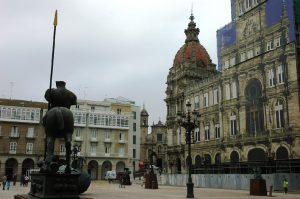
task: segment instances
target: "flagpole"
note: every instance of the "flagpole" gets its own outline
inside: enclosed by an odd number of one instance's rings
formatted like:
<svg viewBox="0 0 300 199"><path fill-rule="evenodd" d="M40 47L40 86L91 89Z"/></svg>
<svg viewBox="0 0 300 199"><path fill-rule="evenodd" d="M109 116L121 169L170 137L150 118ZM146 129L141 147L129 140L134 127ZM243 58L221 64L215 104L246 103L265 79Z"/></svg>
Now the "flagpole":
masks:
<svg viewBox="0 0 300 199"><path fill-rule="evenodd" d="M54 63L55 42L56 35L57 19L57 9L55 12L54 22L53 23L54 27L53 38L52 53L51 66L50 78L49 93L50 95L51 91L52 85L53 67ZM50 108L50 101L48 104L48 111ZM51 95L48 96L50 96L50 100L51 99Z"/></svg>
<svg viewBox="0 0 300 199"><path fill-rule="evenodd" d="M51 95L52 82L53 70L54 61L55 43L56 34L57 20L57 11L56 9L55 14L53 25L54 27L53 38L52 53L51 64L50 81L49 90L49 94L50 100L48 102L48 110L50 110L51 106L50 107ZM47 143L47 137L45 140L44 160L46 159Z"/></svg>

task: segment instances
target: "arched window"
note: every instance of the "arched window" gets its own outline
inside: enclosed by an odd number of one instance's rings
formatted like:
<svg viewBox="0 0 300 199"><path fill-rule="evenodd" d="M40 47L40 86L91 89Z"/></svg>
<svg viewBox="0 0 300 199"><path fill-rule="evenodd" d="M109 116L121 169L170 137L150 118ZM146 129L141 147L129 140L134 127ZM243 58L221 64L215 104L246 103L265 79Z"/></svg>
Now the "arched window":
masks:
<svg viewBox="0 0 300 199"><path fill-rule="evenodd" d="M234 151L232 151L230 155L230 162L232 163L239 162L239 156L238 152Z"/></svg>
<svg viewBox="0 0 300 199"><path fill-rule="evenodd" d="M276 159L279 160L286 160L290 157L288 157L288 152L286 148L282 146L280 146L276 151Z"/></svg>
<svg viewBox="0 0 300 199"><path fill-rule="evenodd" d="M266 155L264 150L260 148L253 148L255 149L251 149L248 153L248 161L265 161L266 159Z"/></svg>
<svg viewBox="0 0 300 199"><path fill-rule="evenodd" d="M275 105L276 122L276 128L283 128L284 126L284 119L283 104L281 100L277 100L277 101Z"/></svg>
<svg viewBox="0 0 300 199"><path fill-rule="evenodd" d="M262 86L259 80L257 79L254 79L250 80L245 90L245 95L247 100L246 107L246 127L247 133L251 136L252 136L263 133L264 131L264 116L263 111L264 105L263 107L262 92Z"/></svg>
<svg viewBox="0 0 300 199"><path fill-rule="evenodd" d="M235 135L236 135L237 131L237 123L236 116L235 112L232 112L230 118L230 131L232 136Z"/></svg>
<svg viewBox="0 0 300 199"><path fill-rule="evenodd" d="M200 156L201 155L197 155L195 158L195 168L200 168L202 163L202 160Z"/></svg>
<svg viewBox="0 0 300 199"><path fill-rule="evenodd" d="M215 163L216 165L220 165L221 163L221 154L219 153L217 153L215 157Z"/></svg>
<svg viewBox="0 0 300 199"><path fill-rule="evenodd" d="M284 83L284 78L283 74L284 72L283 65L282 64L278 66L277 69L277 80L278 84L280 84Z"/></svg>
<svg viewBox="0 0 300 199"><path fill-rule="evenodd" d="M205 154L204 157L204 164L207 165L211 165L211 156L209 154Z"/></svg>
<svg viewBox="0 0 300 199"><path fill-rule="evenodd" d="M208 122L205 126L205 139L206 141L210 140L210 127Z"/></svg>
<svg viewBox="0 0 300 199"><path fill-rule="evenodd" d="M177 145L180 145L181 139L180 140L180 135L181 129L179 127L177 130Z"/></svg>
<svg viewBox="0 0 300 199"><path fill-rule="evenodd" d="M218 123L219 124L215 124L215 138L218 139L220 138L220 124Z"/></svg>
<svg viewBox="0 0 300 199"><path fill-rule="evenodd" d="M194 132L195 136L194 134L195 138L196 143L197 142L200 142L200 132L199 128L196 128Z"/></svg>

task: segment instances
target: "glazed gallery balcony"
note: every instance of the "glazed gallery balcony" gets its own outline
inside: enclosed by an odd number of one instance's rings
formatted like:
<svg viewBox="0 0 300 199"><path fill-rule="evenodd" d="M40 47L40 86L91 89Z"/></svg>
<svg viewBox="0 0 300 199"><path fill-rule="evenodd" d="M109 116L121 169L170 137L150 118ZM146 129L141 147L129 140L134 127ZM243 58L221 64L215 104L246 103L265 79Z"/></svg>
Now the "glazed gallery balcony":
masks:
<svg viewBox="0 0 300 199"><path fill-rule="evenodd" d="M41 109L37 108L18 107L10 106L4 106L0 105L0 121L11 122L29 123L33 123L37 124L40 122L41 116Z"/></svg>

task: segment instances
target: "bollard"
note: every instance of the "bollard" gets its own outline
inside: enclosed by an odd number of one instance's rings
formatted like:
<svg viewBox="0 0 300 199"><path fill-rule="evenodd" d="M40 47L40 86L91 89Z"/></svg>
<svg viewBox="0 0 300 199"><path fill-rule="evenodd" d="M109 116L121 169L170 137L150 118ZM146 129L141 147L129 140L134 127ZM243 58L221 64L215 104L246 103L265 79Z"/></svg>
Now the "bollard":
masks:
<svg viewBox="0 0 300 199"><path fill-rule="evenodd" d="M271 184L269 191L269 197L272 197L272 193L273 187Z"/></svg>

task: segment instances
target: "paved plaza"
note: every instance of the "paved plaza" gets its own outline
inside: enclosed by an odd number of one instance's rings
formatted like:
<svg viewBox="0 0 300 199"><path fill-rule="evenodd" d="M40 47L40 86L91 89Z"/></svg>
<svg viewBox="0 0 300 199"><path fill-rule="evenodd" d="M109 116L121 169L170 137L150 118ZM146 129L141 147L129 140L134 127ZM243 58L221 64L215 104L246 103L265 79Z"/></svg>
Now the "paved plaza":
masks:
<svg viewBox="0 0 300 199"><path fill-rule="evenodd" d="M186 198L186 187L164 186L159 186L159 189L155 190L144 189L139 183L135 183L131 186L127 186L124 188L119 188L119 184L110 184L105 181L94 181L91 185L87 192L81 195L81 198L106 199L163 199L174 198L172 199L181 198ZM269 197L250 196L249 191L239 190L212 189L202 188L195 188L194 191L195 198L202 199L254 199L271 198ZM10 190L2 191L2 186L0 192L0 199L13 199L15 194L27 194L29 191L29 187L22 187L18 186L12 186ZM300 199L300 193L291 193L284 195L283 193L275 192L273 194L274 198L279 198Z"/></svg>

